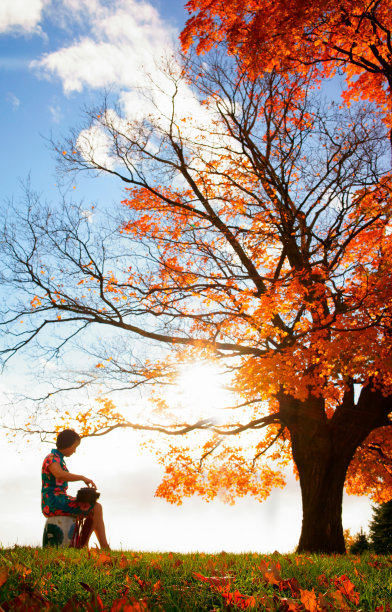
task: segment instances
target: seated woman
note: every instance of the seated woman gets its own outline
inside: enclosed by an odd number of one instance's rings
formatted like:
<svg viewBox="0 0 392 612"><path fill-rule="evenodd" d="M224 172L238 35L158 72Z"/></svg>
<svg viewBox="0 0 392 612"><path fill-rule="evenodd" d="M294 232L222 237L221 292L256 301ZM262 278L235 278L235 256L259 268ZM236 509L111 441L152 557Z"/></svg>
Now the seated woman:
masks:
<svg viewBox="0 0 392 612"><path fill-rule="evenodd" d="M85 476L69 473L63 457L69 457L74 454L82 439L74 430L66 429L58 434L56 444L57 448L52 450L50 454L45 457L42 468L42 513L47 517L60 515L67 516L86 516L92 513L92 526L85 545L87 546L90 535L94 530L101 548L109 548L106 536L101 503L82 503L67 494L68 482L83 481L87 486L97 488L92 480Z"/></svg>

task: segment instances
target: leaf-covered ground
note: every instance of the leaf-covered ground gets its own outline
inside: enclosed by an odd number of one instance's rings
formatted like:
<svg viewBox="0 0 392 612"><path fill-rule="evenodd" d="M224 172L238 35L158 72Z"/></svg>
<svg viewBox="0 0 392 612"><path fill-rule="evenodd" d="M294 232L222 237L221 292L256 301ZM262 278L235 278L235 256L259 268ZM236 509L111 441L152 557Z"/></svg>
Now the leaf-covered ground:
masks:
<svg viewBox="0 0 392 612"><path fill-rule="evenodd" d="M106 553L98 550L50 549L16 547L12 549L0 549L0 611L39 611L44 610L70 612L77 610L117 612L168 610L187 611L263 610L319 612L333 610L346 611L392 612L392 558L372 555L354 556L325 556L237 554L220 553L216 555L198 554L116 552Z"/></svg>

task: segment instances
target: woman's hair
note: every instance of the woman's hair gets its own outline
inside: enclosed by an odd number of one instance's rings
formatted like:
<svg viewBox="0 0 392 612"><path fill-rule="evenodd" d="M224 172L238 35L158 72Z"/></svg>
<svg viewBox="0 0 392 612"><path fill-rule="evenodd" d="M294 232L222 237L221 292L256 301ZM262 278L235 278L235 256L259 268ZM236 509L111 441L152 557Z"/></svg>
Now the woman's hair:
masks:
<svg viewBox="0 0 392 612"><path fill-rule="evenodd" d="M57 449L65 449L71 446L77 441L81 440L80 436L73 430L69 429L65 429L59 433L57 437L56 444Z"/></svg>

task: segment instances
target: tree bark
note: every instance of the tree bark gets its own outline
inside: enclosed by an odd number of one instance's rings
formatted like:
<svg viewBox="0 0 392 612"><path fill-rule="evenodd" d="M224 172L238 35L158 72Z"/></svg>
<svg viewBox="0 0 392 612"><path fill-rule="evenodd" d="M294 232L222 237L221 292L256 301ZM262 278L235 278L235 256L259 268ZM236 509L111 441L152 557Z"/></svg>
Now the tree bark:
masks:
<svg viewBox="0 0 392 612"><path fill-rule="evenodd" d="M302 528L297 552L334 553L345 554L345 546L342 521L342 503L345 478L348 466L346 462L336 460L329 455L313 460L312 470L304 466L299 469L303 511Z"/></svg>
<svg viewBox="0 0 392 612"><path fill-rule="evenodd" d="M297 551L317 553L345 553L342 519L342 503L344 486L347 470L357 448L374 429L391 423L387 416L391 409L391 398L382 396L381 391L373 390L370 384L363 388L357 403L355 405L353 386L345 395L341 404L329 420L326 415L324 399L310 396L305 402L283 393L278 396L282 423L290 430L293 458L298 470L301 489L303 512L302 529Z"/></svg>

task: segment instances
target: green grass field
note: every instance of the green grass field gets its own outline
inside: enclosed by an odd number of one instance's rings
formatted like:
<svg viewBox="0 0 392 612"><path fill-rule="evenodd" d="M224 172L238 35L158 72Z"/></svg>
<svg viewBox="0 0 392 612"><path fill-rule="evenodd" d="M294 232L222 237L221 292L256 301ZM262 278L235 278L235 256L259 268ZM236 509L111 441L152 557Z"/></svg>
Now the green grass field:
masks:
<svg viewBox="0 0 392 612"><path fill-rule="evenodd" d="M77 610L121 612L156 610L193 611L257 610L302 611L352 610L386 612L392 612L392 558L368 554L362 556L284 555L234 554L222 553L214 555L209 554L145 553L118 551L107 553L96 550L86 550L16 547L12 549L0 549L0 610L33 612L44 610L70 612Z"/></svg>

